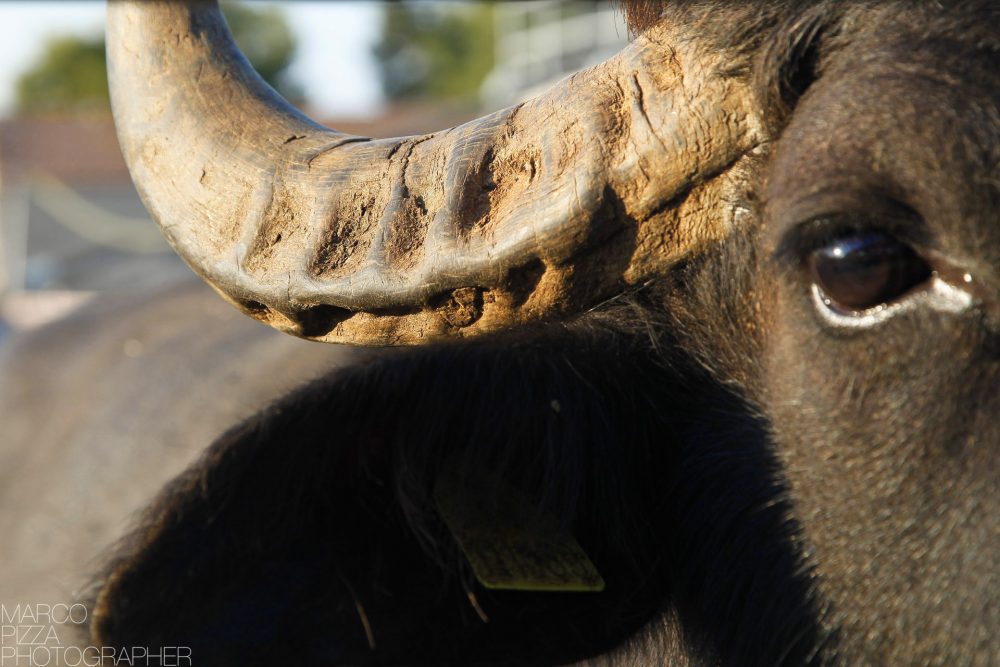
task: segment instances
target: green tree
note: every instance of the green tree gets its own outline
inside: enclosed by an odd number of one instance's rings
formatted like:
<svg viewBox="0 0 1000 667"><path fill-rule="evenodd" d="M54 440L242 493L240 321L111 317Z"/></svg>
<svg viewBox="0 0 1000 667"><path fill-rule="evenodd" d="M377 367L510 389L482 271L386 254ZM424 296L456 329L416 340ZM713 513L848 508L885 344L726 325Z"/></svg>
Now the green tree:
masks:
<svg viewBox="0 0 1000 667"><path fill-rule="evenodd" d="M244 54L262 78L286 98L294 103L302 103L303 94L300 86L289 77L288 69L295 55L297 42L280 9L273 7L257 8L235 3L222 3L222 9L235 40Z"/></svg>
<svg viewBox="0 0 1000 667"><path fill-rule="evenodd" d="M16 112L20 114L73 113L109 110L109 102L104 39L66 36L52 39L45 46L39 59L19 77L15 85ZM293 102L301 102L302 90L289 79L287 70L295 54L296 41L281 12L275 8L253 8L241 4L225 3L222 8L236 41L250 62L267 82Z"/></svg>
<svg viewBox="0 0 1000 667"><path fill-rule="evenodd" d="M84 38L69 36L55 38L47 43L38 62L19 77L15 85L16 108L19 114L62 112L66 111L81 112L106 110L109 106L104 43L103 38Z"/></svg>
<svg viewBox="0 0 1000 667"><path fill-rule="evenodd" d="M465 4L441 2L402 2L385 5L380 39L373 50L379 65L382 90L388 99L424 98L429 99L452 99L473 97L494 63L494 8L488 3Z"/></svg>

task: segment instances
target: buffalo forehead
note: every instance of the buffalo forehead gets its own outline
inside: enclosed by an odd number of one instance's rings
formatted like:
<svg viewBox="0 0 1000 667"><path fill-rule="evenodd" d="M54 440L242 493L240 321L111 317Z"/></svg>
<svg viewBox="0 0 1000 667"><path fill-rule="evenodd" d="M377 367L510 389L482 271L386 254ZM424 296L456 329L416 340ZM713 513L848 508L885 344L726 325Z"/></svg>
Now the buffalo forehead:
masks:
<svg viewBox="0 0 1000 667"><path fill-rule="evenodd" d="M978 63L961 68L953 54L938 58L933 48L913 51L913 44L905 53L901 46L848 57L826 70L804 96L779 141L765 195L768 213L768 241L775 246L791 227L814 216L843 210L864 212L890 197L911 208L925 221L934 248L980 272L995 273L1000 265L1000 231L994 218L1000 198L1000 184L995 177L1000 157L1000 72L1000 59L991 58L985 65L971 54L966 61Z"/></svg>

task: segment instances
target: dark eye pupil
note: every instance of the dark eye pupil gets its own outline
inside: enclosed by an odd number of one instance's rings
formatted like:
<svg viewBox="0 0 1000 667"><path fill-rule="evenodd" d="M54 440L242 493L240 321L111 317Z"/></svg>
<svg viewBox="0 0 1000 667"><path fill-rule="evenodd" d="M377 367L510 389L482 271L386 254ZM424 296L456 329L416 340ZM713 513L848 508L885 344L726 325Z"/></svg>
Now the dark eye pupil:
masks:
<svg viewBox="0 0 1000 667"><path fill-rule="evenodd" d="M909 246L888 235L879 233L850 233L811 253L809 266L814 282L835 305L847 310L863 310L893 301L930 277L931 269Z"/></svg>

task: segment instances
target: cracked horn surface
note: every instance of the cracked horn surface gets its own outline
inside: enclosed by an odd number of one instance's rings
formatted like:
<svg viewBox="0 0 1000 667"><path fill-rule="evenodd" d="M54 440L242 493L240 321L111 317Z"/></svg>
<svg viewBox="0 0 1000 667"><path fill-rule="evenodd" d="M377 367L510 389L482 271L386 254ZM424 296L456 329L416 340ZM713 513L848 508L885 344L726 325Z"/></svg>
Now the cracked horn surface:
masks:
<svg viewBox="0 0 1000 667"><path fill-rule="evenodd" d="M740 185L739 159L761 141L746 86L717 72L722 64L699 55L696 42L683 40L671 26L657 25L609 61L566 79L539 98L442 132L417 137L375 140L338 133L307 119L262 82L235 47L215 3L120 1L108 5L108 48L113 106L123 151L144 202L177 252L213 287L247 313L291 334L325 341L377 345L421 342L445 336L477 334L548 316L568 317L660 272L706 243L722 238L734 222L727 193Z"/></svg>

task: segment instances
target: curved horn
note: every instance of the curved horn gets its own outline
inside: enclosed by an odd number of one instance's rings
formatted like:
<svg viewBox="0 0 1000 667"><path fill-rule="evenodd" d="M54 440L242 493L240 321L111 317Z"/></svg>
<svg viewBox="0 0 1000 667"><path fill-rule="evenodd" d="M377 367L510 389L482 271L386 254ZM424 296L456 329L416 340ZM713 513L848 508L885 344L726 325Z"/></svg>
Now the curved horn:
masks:
<svg viewBox="0 0 1000 667"><path fill-rule="evenodd" d="M400 139L375 140L342 134L315 123L291 107L260 79L234 45L216 3L111 2L108 12L108 54L113 106L121 145L138 190L172 245L194 270L247 313L291 334L333 342L388 344L420 342L446 335L479 333L552 314L566 316L597 303L688 255L698 245L724 236L731 221L720 196L693 196L761 141L748 90L737 80L723 76L669 25L655 26L610 61L568 78L537 99L440 133Z"/></svg>

